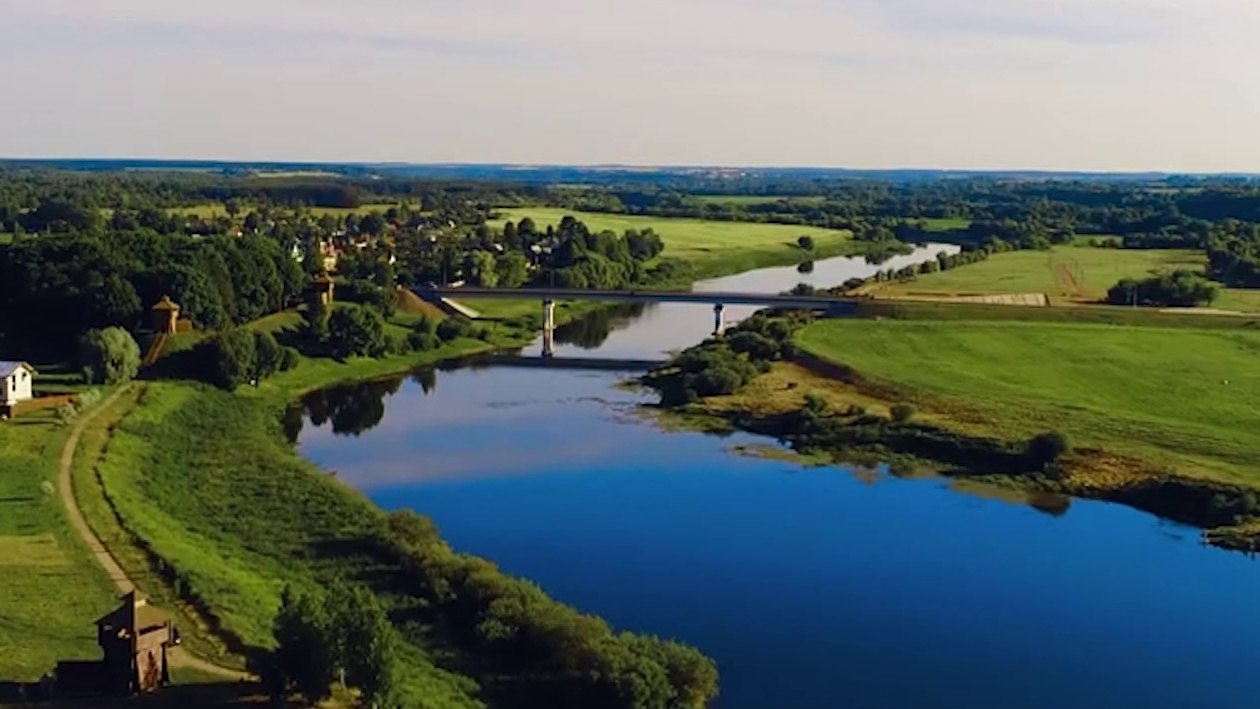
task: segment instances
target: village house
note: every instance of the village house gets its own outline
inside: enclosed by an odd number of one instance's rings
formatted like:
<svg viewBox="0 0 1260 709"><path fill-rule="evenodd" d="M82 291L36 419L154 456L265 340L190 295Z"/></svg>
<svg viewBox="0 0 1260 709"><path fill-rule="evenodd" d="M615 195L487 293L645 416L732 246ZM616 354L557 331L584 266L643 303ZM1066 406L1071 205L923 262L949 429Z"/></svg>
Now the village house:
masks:
<svg viewBox="0 0 1260 709"><path fill-rule="evenodd" d="M19 361L0 361L0 411L7 411L17 404L33 398L33 381L36 371L28 363Z"/></svg>

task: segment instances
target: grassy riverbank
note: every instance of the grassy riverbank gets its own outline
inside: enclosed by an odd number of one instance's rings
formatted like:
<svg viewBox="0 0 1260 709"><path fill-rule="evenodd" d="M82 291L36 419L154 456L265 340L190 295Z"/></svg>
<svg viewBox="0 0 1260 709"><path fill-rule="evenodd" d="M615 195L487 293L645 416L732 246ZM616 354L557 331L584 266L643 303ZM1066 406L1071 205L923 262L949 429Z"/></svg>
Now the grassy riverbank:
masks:
<svg viewBox="0 0 1260 709"><path fill-rule="evenodd" d="M865 391L893 401L910 401L925 413L1006 439L1021 440L1045 430L1062 429L1081 445L1129 455L1181 473L1231 483L1260 484L1260 472L1254 452L1260 448L1260 423L1255 416L1254 394L1260 390L1260 333L1246 330L1206 330L1139 327L1104 327L1056 323L836 320L815 324L801 331L797 341L805 352L853 368L862 378Z"/></svg>
<svg viewBox="0 0 1260 709"><path fill-rule="evenodd" d="M1054 320L1015 321L1018 313L1070 312L1075 309L989 307L983 313L1010 317L989 320L939 319L932 316L944 306L898 309L895 319L868 318L819 321L799 328L788 321L749 321L720 341L694 347L643 381L660 390L669 409L712 427L722 423L787 440L799 451L849 462L895 462L1032 491L1060 493L1115 501L1208 529L1208 538L1222 546L1252 550L1260 539L1260 472L1253 456L1260 442L1252 395L1260 389L1260 368L1255 367L1260 335L1252 319L1224 317L1183 319L1152 312L1142 325L1065 323ZM1071 447L1053 452L1032 443L1053 433ZM782 346L788 362L765 359ZM1212 323L1214 328L1195 328L1194 322Z"/></svg>

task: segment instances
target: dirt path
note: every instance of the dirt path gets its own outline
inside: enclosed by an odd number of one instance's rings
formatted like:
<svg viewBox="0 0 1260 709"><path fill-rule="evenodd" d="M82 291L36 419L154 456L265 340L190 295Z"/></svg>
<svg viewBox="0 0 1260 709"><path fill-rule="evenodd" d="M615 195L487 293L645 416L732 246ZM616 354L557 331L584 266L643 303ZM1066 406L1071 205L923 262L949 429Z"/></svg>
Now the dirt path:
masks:
<svg viewBox="0 0 1260 709"><path fill-rule="evenodd" d="M83 516L74 493L72 472L75 453L80 439L90 422L101 412L114 405L117 401L132 385L125 385L117 390L99 405L83 416L76 422L62 450L59 462L57 488L71 526L121 594L126 594L136 589L135 585L88 524ZM230 679L247 681L255 679L252 675L216 665L191 655L182 648L176 647L168 656L172 664L214 676Z"/></svg>
<svg viewBox="0 0 1260 709"><path fill-rule="evenodd" d="M1072 297L1080 297L1082 294L1082 289L1074 273L1070 267L1059 262L1054 268L1057 279L1062 286L1068 291L1068 295Z"/></svg>

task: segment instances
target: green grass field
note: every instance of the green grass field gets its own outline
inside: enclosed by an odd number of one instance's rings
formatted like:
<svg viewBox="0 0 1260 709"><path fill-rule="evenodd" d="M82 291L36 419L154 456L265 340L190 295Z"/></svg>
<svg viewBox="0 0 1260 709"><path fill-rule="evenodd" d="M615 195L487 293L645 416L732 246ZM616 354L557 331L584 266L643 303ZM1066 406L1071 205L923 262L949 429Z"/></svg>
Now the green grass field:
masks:
<svg viewBox="0 0 1260 709"><path fill-rule="evenodd" d="M57 461L70 429L57 424L50 409L0 424L0 640L0 682L36 680L62 659L93 659L99 655L93 622L117 603L111 585L70 529L57 495L48 486L56 486Z"/></svg>
<svg viewBox="0 0 1260 709"><path fill-rule="evenodd" d="M1183 250L1129 250L1065 246L1046 251L1017 251L996 254L986 261L932 274L920 275L917 280L905 283L878 284L876 294L897 295L965 295L1003 293L1047 293L1052 301L1097 300L1105 297L1107 290L1123 277L1146 277L1152 273L1184 268L1201 269L1205 260L1201 253Z"/></svg>
<svg viewBox="0 0 1260 709"><path fill-rule="evenodd" d="M923 222L926 229L933 232L942 232L957 229L965 229L971 225L971 220L963 218L921 218L917 219L911 218L912 221L919 221Z"/></svg>
<svg viewBox="0 0 1260 709"><path fill-rule="evenodd" d="M626 230L651 228L661 236L665 244L663 256L685 260L693 263L701 275L734 273L759 267L792 264L809 257L796 244L798 237L807 234L814 238L818 255L833 256L857 251L849 232L800 226L646 217L576 212L553 208L501 209L501 220L492 224L499 225L505 220L517 221L526 217L533 219L539 228L556 224L567 214L571 214L596 231L607 229L620 233Z"/></svg>
<svg viewBox="0 0 1260 709"><path fill-rule="evenodd" d="M803 348L814 355L850 366L871 381L892 387L904 400L915 402L924 410L982 426L1005 438L1017 439L1058 428L1070 434L1078 445L1093 446L1137 457L1185 474L1260 485L1260 469L1254 452L1260 449L1260 432L1255 413L1255 395L1260 389L1260 332L1249 329L1208 330L1013 322L949 322L878 320L831 320L807 327L798 338Z"/></svg>

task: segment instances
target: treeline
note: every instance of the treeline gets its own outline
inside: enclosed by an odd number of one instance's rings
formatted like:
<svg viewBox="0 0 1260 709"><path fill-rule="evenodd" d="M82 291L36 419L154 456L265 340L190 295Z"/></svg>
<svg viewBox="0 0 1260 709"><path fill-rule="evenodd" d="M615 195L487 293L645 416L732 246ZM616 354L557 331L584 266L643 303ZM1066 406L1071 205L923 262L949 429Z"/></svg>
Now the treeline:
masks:
<svg viewBox="0 0 1260 709"><path fill-rule="evenodd" d="M718 672L713 662L691 646L642 635L615 632L601 619L581 613L550 598L534 584L505 575L489 562L452 551L428 520L408 511L390 514L376 535L376 545L400 567L409 593L417 598L399 618L404 633L424 633L423 627L437 618L448 642L477 658L478 676L491 684L489 691L502 695L500 703L510 706L545 706L554 709L701 709L718 694Z"/></svg>
<svg viewBox="0 0 1260 709"><path fill-rule="evenodd" d="M81 210L167 208L208 202L295 207L353 208L382 201L405 201L423 204L426 210L438 210L448 206L479 204L488 207L534 202L544 199L548 193L544 187L489 181L413 179L393 177L355 178L344 176L310 177L262 177L166 172L144 174L133 172L82 172L41 168L0 168L0 230L11 231L14 224L21 224L30 231L40 231L57 217L58 205L69 205Z"/></svg>
<svg viewBox="0 0 1260 709"><path fill-rule="evenodd" d="M257 236L197 238L175 235L162 236L149 232L123 232L107 236L79 235L28 239L0 248L0 305L5 311L3 326L7 346L43 353L64 351L87 330L118 325L133 331L149 325L151 307L167 294L181 306L181 313L200 327L214 329L251 320L299 302L309 283L297 263L274 242Z"/></svg>

